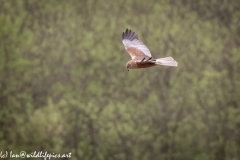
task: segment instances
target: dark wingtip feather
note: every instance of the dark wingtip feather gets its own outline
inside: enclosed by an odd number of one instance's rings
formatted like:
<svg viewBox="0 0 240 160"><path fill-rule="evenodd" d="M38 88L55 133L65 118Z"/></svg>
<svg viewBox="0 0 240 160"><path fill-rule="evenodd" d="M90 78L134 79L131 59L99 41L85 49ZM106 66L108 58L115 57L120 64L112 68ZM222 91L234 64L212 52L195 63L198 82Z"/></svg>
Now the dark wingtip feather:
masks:
<svg viewBox="0 0 240 160"><path fill-rule="evenodd" d="M128 39L130 39L132 35L132 31L130 29L129 32Z"/></svg>
<svg viewBox="0 0 240 160"><path fill-rule="evenodd" d="M135 32L132 32L130 36L129 35L129 40L133 40L132 39L134 36Z"/></svg>
<svg viewBox="0 0 240 160"><path fill-rule="evenodd" d="M128 38L130 37L132 32L131 33L131 29L130 31L129 29Z"/></svg>
<svg viewBox="0 0 240 160"><path fill-rule="evenodd" d="M125 36L125 40L128 36L128 29L126 29Z"/></svg>
<svg viewBox="0 0 240 160"><path fill-rule="evenodd" d="M132 30L128 30L128 27L125 32L123 32L122 36L122 40L127 39L131 41L133 41L135 39L139 39L137 35L135 35L135 32L130 31Z"/></svg>
<svg viewBox="0 0 240 160"><path fill-rule="evenodd" d="M131 40L138 39L138 35L134 35L131 39Z"/></svg>

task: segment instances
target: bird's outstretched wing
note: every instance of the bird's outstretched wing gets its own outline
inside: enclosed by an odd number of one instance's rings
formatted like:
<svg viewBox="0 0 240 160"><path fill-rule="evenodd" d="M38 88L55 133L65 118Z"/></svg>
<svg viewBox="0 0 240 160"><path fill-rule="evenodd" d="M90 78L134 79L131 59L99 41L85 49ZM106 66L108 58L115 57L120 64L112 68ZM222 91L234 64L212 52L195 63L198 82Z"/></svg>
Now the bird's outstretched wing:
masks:
<svg viewBox="0 0 240 160"><path fill-rule="evenodd" d="M150 52L149 50L143 43L135 33L130 30L126 29L126 30L122 35L122 41L124 45L127 52L129 53L133 60L135 60L150 59L152 57Z"/></svg>

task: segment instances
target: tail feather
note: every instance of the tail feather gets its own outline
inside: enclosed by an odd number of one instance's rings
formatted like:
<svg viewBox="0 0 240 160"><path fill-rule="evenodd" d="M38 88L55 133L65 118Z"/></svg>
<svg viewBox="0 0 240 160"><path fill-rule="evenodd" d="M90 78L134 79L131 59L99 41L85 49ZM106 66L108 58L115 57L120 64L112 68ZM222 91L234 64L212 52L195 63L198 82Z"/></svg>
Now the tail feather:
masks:
<svg viewBox="0 0 240 160"><path fill-rule="evenodd" d="M170 66L176 66L179 64L171 57L164 57L166 58L162 58L156 59L156 63L157 65Z"/></svg>

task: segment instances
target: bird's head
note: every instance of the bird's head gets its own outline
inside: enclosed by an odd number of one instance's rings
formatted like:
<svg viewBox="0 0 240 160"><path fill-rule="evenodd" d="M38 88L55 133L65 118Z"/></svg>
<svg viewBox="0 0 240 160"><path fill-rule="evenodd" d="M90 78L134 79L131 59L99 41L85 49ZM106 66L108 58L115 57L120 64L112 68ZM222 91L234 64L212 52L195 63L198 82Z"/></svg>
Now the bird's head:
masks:
<svg viewBox="0 0 240 160"><path fill-rule="evenodd" d="M129 69L133 69L136 68L136 63L135 62L131 60L132 61L129 61L126 65L127 70L129 71Z"/></svg>

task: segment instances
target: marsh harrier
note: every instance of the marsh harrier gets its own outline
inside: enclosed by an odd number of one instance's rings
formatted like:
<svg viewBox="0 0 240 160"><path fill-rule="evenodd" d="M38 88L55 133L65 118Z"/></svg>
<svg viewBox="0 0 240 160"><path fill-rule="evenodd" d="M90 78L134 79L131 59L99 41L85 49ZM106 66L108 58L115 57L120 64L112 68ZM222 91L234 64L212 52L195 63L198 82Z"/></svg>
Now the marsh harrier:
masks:
<svg viewBox="0 0 240 160"><path fill-rule="evenodd" d="M153 59L151 54L149 50L143 43L139 38L137 34L136 36L134 31L133 33L131 30L126 29L126 30L122 35L122 41L124 45L126 50L130 55L132 59L126 65L127 70L131 69L146 68L156 66L176 66L179 64L171 57L160 58L158 59Z"/></svg>

